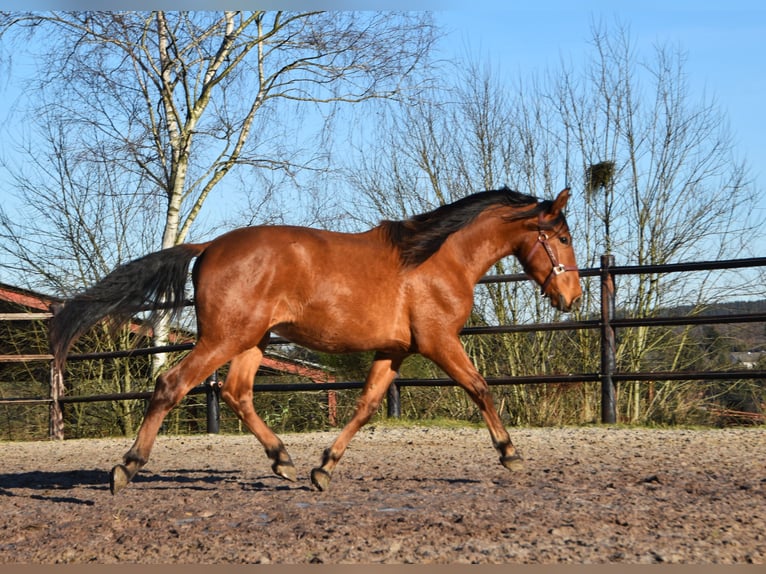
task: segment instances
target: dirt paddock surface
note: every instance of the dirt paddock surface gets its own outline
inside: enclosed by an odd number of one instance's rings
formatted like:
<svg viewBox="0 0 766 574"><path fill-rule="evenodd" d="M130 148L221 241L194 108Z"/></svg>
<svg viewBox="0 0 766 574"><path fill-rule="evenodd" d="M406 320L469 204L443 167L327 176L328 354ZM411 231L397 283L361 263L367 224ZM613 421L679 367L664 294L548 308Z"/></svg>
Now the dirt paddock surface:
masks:
<svg viewBox="0 0 766 574"><path fill-rule="evenodd" d="M0 563L400 563L626 563L764 563L766 559L766 429L690 430L639 430L620 428L509 429L527 464L522 472L511 473L501 466L485 429L407 428L377 426L360 430L337 468L328 492L313 491L308 476L336 432L282 435L300 476L295 484L273 476L263 450L252 436L159 436L151 461L128 488L114 497L109 492L107 470L120 459L133 441L129 439L77 440L58 442L0 442Z"/></svg>

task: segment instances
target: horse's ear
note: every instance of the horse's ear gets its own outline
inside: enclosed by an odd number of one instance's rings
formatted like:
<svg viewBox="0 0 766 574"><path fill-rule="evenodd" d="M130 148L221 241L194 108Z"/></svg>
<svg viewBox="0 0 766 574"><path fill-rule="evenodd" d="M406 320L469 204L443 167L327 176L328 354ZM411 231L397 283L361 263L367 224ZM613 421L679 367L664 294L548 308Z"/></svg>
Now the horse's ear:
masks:
<svg viewBox="0 0 766 574"><path fill-rule="evenodd" d="M561 191L553 203L550 210L550 214L555 217L558 217L563 211L570 197L570 188L567 187Z"/></svg>

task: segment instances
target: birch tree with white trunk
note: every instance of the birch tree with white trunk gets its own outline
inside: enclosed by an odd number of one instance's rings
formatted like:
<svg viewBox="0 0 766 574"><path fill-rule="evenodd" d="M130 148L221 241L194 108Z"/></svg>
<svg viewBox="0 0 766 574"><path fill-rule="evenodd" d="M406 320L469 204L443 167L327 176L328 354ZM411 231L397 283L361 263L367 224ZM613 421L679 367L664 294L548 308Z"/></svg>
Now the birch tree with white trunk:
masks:
<svg viewBox="0 0 766 574"><path fill-rule="evenodd" d="M288 117L307 107L331 109L344 103L407 97L413 78L427 66L429 52L435 38L435 28L428 13L318 12L130 12L97 12L1 13L0 18L0 42L7 59L23 39L40 65L30 90L29 112L34 116L65 127L69 144L65 152L83 162L118 164L149 210L162 209L155 248L167 248L186 241L203 206L213 196L221 181L235 169L246 175L270 170L293 174L303 168L322 169L320 151L303 154L291 148L291 132L301 130L301 123ZM166 338L167 320L155 326L158 344ZM120 261L110 261L92 275L102 275ZM71 290L80 290L82 277L73 277Z"/></svg>

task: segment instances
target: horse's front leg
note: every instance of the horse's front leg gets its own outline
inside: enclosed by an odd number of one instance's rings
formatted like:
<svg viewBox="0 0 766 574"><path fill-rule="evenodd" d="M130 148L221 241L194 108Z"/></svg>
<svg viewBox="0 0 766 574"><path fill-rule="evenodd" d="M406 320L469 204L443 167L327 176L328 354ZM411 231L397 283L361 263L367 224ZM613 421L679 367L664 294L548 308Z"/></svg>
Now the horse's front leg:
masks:
<svg viewBox="0 0 766 574"><path fill-rule="evenodd" d="M362 426L366 424L379 407L384 394L396 376L404 356L389 356L378 353L375 358L358 401L356 409L352 418L346 425L330 447L324 451L321 466L313 469L311 473L311 481L318 490L325 491L329 488L331 473L343 455L351 439Z"/></svg>
<svg viewBox="0 0 766 574"><path fill-rule="evenodd" d="M516 471L523 469L523 461L511 441L510 436L501 421L496 409L486 381L477 370L466 353L458 338L449 338L421 348L421 354L431 360L466 391L479 408L490 433L494 446L500 455L500 463L509 470Z"/></svg>

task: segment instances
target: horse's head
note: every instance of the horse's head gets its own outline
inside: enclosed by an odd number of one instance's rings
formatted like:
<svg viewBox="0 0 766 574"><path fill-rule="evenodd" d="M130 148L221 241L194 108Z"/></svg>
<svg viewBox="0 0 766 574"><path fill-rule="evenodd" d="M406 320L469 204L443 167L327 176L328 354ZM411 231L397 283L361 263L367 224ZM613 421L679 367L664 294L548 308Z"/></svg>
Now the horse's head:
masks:
<svg viewBox="0 0 766 574"><path fill-rule="evenodd" d="M576 264L571 235L563 211L570 196L569 188L562 191L545 212L540 213L534 224L530 226L529 239L525 241L517 255L526 273L541 286L542 294L550 299L552 306L567 313L579 305L582 294L578 269Z"/></svg>

